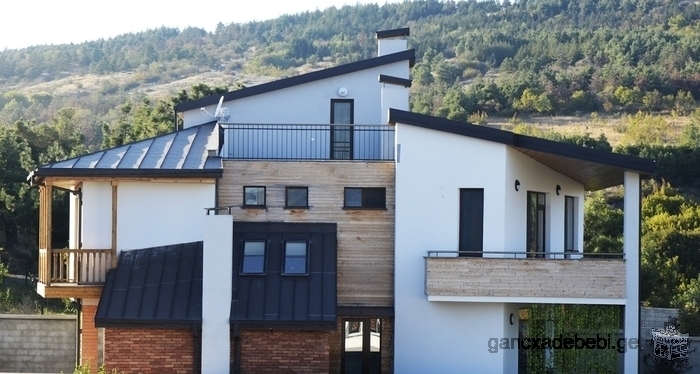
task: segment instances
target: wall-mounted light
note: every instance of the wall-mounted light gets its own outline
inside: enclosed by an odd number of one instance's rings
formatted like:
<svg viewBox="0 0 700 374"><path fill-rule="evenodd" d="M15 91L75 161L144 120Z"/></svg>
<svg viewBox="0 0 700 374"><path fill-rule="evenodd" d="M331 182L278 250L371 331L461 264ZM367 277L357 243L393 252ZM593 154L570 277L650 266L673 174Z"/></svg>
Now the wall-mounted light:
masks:
<svg viewBox="0 0 700 374"><path fill-rule="evenodd" d="M560 195L561 187L562 186L558 185L556 187L556 195Z"/></svg>
<svg viewBox="0 0 700 374"><path fill-rule="evenodd" d="M519 180L515 180L515 190L518 191L519 191L520 185L520 184Z"/></svg>
<svg viewBox="0 0 700 374"><path fill-rule="evenodd" d="M347 96L348 92L347 88L343 87L340 87L337 92L340 97L344 97Z"/></svg>
<svg viewBox="0 0 700 374"><path fill-rule="evenodd" d="M515 319L515 317L513 313L511 313L510 316L510 321L509 319L510 325L514 325Z"/></svg>

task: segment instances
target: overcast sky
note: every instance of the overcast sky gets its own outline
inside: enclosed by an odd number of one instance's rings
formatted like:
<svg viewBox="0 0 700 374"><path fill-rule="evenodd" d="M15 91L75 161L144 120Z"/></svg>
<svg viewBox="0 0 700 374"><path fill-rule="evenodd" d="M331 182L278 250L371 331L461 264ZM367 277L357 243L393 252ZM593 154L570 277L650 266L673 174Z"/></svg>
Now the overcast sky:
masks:
<svg viewBox="0 0 700 374"><path fill-rule="evenodd" d="M212 32L218 23L228 24L275 18L283 14L292 14L306 11L323 10L331 6L377 3L381 5L399 0L233 0L223 1L217 0L195 1L172 0L168 1L137 0L104 1L96 0L8 0L0 4L0 50L47 44L80 43L85 41L111 37L126 33L143 31L163 26L183 28L190 26L200 27Z"/></svg>

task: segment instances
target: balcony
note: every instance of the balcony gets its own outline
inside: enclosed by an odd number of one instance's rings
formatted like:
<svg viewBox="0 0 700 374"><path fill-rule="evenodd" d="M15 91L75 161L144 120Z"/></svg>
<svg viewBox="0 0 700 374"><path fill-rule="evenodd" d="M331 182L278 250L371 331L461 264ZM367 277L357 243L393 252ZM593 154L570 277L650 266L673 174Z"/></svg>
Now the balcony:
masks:
<svg viewBox="0 0 700 374"><path fill-rule="evenodd" d="M112 255L111 250L79 249L39 249L39 276L37 286L38 293L46 298L99 298L102 286L106 279L106 273L112 266Z"/></svg>
<svg viewBox="0 0 700 374"><path fill-rule="evenodd" d="M626 291L626 274L625 261L622 254L542 253L429 251L425 259L425 292L430 301L519 302L547 302L542 298L575 299L576 303L617 304L623 303Z"/></svg>
<svg viewBox="0 0 700 374"><path fill-rule="evenodd" d="M296 125L274 124L220 124L223 142L220 156L227 159L317 160L394 161L394 128L387 125Z"/></svg>

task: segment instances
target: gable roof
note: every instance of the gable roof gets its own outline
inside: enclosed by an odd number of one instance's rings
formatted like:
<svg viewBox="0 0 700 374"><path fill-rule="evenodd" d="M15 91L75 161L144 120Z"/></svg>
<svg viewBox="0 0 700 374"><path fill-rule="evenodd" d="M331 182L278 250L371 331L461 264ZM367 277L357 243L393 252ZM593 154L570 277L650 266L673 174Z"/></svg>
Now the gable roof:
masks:
<svg viewBox="0 0 700 374"><path fill-rule="evenodd" d="M320 80L364 70L405 60L409 60L411 66L413 66L415 59L415 50L411 49L405 51L372 58L325 69L283 79L220 94L211 95L207 97L196 100L178 103L175 107L176 112L181 112L217 104L222 95L225 102L261 94Z"/></svg>
<svg viewBox="0 0 700 374"><path fill-rule="evenodd" d="M81 177L100 176L143 176L166 177L220 177L222 173L221 158L208 156L207 146L216 130L216 122L208 123L148 139L41 166L29 175L33 184L36 178L55 176L77 176Z"/></svg>
<svg viewBox="0 0 700 374"><path fill-rule="evenodd" d="M586 190L592 191L623 184L625 171L632 171L647 177L655 172L655 165L652 160L587 148L572 144L543 139L492 128L404 111L391 109L389 115L389 123L399 123L500 143L511 147L556 171L582 184Z"/></svg>
<svg viewBox="0 0 700 374"><path fill-rule="evenodd" d="M121 252L117 267L109 270L107 276L95 316L96 327L103 327L133 325L184 325L201 324L202 316L203 242L195 242Z"/></svg>

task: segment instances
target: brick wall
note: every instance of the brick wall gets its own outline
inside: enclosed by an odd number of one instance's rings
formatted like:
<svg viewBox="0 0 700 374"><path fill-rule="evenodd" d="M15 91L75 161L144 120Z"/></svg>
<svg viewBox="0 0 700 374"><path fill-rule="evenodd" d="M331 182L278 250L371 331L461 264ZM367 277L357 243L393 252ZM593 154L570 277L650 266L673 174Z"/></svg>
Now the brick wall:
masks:
<svg viewBox="0 0 700 374"><path fill-rule="evenodd" d="M61 316L21 315L0 315L0 372L60 372L71 373L75 370L76 347L76 315Z"/></svg>
<svg viewBox="0 0 700 374"><path fill-rule="evenodd" d="M88 365L92 368L96 368L99 367L98 354L98 330L95 326L94 319L96 313L97 305L81 305L81 332L81 364L84 365Z"/></svg>
<svg viewBox="0 0 700 374"><path fill-rule="evenodd" d="M104 356L105 364L108 370L117 369L125 374L136 373L146 374L151 373L194 373L194 339L192 331L188 329L152 329L130 328L105 328L105 349Z"/></svg>
<svg viewBox="0 0 700 374"><path fill-rule="evenodd" d="M293 331L241 330L241 370L242 374L255 373L329 373L329 343L330 331ZM232 357L235 357L235 346L232 341Z"/></svg>

